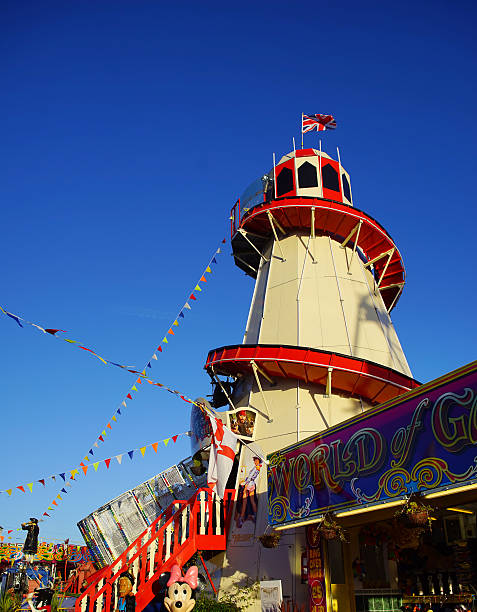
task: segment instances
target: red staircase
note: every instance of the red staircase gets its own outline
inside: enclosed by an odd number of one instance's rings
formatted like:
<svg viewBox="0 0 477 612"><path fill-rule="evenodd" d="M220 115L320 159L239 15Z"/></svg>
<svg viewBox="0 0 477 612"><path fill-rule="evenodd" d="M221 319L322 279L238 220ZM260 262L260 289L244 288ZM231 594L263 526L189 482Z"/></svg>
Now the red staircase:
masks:
<svg viewBox="0 0 477 612"><path fill-rule="evenodd" d="M75 612L112 612L117 609L118 588L113 588L121 573L127 570L131 572L135 578L136 612L141 612L154 597L158 594L154 585L161 574L170 570L171 566L177 563L182 567L197 551L210 550L216 551L225 550L227 534L232 511L235 490L226 490L222 501L209 489L199 489L188 501L176 500L169 506L170 518L159 517L109 566L98 572L98 576L78 598L75 605Z"/></svg>

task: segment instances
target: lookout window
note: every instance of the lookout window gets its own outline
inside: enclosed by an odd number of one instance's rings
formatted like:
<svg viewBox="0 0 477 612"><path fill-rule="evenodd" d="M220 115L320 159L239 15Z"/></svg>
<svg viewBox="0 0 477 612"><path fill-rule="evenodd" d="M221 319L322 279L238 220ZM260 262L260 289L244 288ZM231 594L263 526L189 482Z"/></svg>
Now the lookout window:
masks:
<svg viewBox="0 0 477 612"><path fill-rule="evenodd" d="M283 168L279 173L276 180L277 186L276 188L277 192L277 197L284 195L284 194L293 190L293 173L291 169L287 168Z"/></svg>
<svg viewBox="0 0 477 612"><path fill-rule="evenodd" d="M351 191L349 182L347 177L343 172L342 177L343 193L346 198L350 203L351 201Z"/></svg>
<svg viewBox="0 0 477 612"><path fill-rule="evenodd" d="M340 191L339 181L339 177L337 172L329 163L324 165L322 169L323 187L330 190L338 192Z"/></svg>
<svg viewBox="0 0 477 612"><path fill-rule="evenodd" d="M298 171L299 186L302 188L310 188L318 186L317 174L317 170L315 166L306 160L299 168Z"/></svg>

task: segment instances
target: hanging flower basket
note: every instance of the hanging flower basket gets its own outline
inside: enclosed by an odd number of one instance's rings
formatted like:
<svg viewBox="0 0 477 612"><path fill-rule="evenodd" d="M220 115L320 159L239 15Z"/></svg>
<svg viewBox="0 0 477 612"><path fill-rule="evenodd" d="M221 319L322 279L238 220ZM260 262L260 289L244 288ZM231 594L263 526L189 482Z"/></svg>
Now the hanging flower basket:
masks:
<svg viewBox="0 0 477 612"><path fill-rule="evenodd" d="M405 525L412 528L420 528L428 526L431 528L431 514L434 509L430 506L425 504L421 497L417 494L412 494L400 509L394 515Z"/></svg>
<svg viewBox="0 0 477 612"><path fill-rule="evenodd" d="M329 541L338 538L342 541L347 542L346 533L342 527L338 524L332 512L326 513L321 521L318 525L318 530L323 537L325 539Z"/></svg>
<svg viewBox="0 0 477 612"><path fill-rule="evenodd" d="M264 534L260 536L258 538L264 548L276 548L278 545L281 537L279 533L272 533L270 534Z"/></svg>

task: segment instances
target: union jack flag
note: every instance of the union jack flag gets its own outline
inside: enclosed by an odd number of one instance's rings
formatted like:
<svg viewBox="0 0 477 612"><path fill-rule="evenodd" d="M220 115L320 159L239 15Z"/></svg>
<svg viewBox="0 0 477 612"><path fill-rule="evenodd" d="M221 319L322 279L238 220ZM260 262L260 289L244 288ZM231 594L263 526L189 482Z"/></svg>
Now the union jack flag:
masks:
<svg viewBox="0 0 477 612"><path fill-rule="evenodd" d="M319 131L323 131L329 129L335 129L337 126L335 119L332 115L316 114L312 115L308 115L302 114L302 133L304 133L315 130Z"/></svg>

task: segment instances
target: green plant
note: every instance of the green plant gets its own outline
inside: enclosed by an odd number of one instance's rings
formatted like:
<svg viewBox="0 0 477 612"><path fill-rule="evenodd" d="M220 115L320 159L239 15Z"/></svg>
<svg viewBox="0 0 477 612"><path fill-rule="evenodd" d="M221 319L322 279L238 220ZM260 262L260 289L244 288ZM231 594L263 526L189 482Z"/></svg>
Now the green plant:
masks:
<svg viewBox="0 0 477 612"><path fill-rule="evenodd" d="M61 608L65 598L64 596L60 595L55 592L52 597L51 604L51 612L58 612Z"/></svg>
<svg viewBox="0 0 477 612"><path fill-rule="evenodd" d="M239 609L233 604L229 603L220 601L216 599L207 593L202 592L198 595L194 609L195 612L235 612Z"/></svg>
<svg viewBox="0 0 477 612"><path fill-rule="evenodd" d="M347 542L346 533L344 529L338 524L334 515L332 512L327 512L322 519L318 525L318 529L321 534L325 539L332 540L338 537L342 542Z"/></svg>
<svg viewBox="0 0 477 612"><path fill-rule="evenodd" d="M413 493L400 508L396 511L395 516L400 519L413 526L423 526L427 524L431 530L431 514L434 509L432 506L426 504L419 495Z"/></svg>
<svg viewBox="0 0 477 612"><path fill-rule="evenodd" d="M15 592L7 591L0 596L0 612L18 612L21 608L22 604L22 600L21 596L14 593Z"/></svg>

